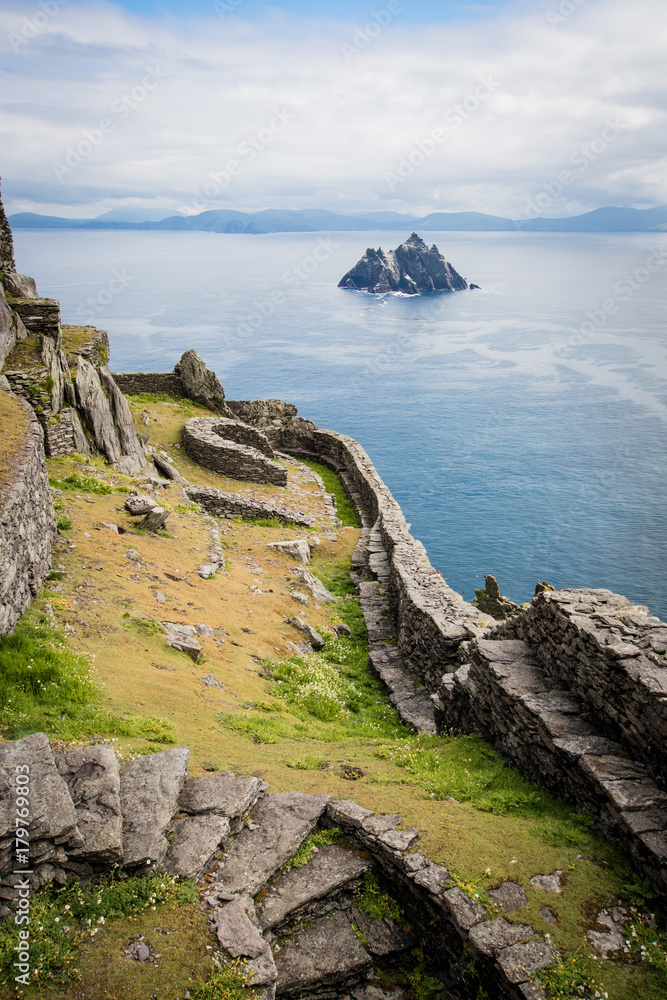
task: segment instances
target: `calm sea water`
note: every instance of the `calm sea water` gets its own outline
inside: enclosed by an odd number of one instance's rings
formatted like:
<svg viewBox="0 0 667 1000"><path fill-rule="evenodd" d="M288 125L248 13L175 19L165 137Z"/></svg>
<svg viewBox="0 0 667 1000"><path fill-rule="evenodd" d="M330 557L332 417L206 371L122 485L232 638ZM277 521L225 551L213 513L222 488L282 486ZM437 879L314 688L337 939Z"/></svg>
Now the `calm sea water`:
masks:
<svg viewBox="0 0 667 1000"><path fill-rule="evenodd" d="M482 286L481 291L419 297L377 296L337 289L337 282L368 246L394 247L410 233L231 235L196 233L20 231L15 234L18 269L36 277L41 294L60 298L64 322L92 322L109 331L114 370L170 370L183 351L194 346L220 377L229 398L284 398L319 425L349 433L362 443L399 502L435 566L470 601L488 571L498 577L502 592L517 601L529 599L539 578L559 587L606 587L627 595L667 619L667 510L665 502L667 437L667 234L428 234L461 274Z"/></svg>

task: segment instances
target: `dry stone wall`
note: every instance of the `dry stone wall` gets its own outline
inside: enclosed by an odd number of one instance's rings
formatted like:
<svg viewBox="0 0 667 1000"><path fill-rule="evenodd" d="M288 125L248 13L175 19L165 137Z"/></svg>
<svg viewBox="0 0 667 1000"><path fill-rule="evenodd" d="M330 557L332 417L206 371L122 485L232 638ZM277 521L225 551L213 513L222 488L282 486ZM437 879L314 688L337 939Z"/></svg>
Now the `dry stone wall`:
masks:
<svg viewBox="0 0 667 1000"><path fill-rule="evenodd" d="M27 428L25 443L15 456L8 477L9 485L0 496L0 635L11 632L22 613L37 594L44 578L50 570L51 548L56 531L56 522L44 459L43 433L31 408L21 400L16 401L24 409Z"/></svg>
<svg viewBox="0 0 667 1000"><path fill-rule="evenodd" d="M581 698L590 706L600 727L610 738L623 741L645 764L662 787L667 791L667 626L647 609L607 590L580 589L541 593L534 598L529 610L509 620L503 629L503 634L525 639L535 650L539 664L552 681Z"/></svg>
<svg viewBox="0 0 667 1000"><path fill-rule="evenodd" d="M309 456L330 466L344 475L370 523L377 524L388 562L387 588L391 610L398 625L398 648L412 670L432 692L437 691L443 672L456 670L460 664L459 649L461 642L483 634L491 619L463 600L431 565L423 545L412 537L400 507L378 474L364 449L353 439L332 431L313 429L310 423L296 417L282 427L279 437L280 448L296 455Z"/></svg>
<svg viewBox="0 0 667 1000"><path fill-rule="evenodd" d="M265 435L259 431L239 421L228 419L199 417L187 420L182 433L183 445L188 456L203 467L238 480L260 483L270 483L282 486L287 485L287 470L272 458L274 453Z"/></svg>
<svg viewBox="0 0 667 1000"><path fill-rule="evenodd" d="M379 815L348 800L333 800L332 795L295 792L268 793L268 786L256 777L240 777L228 772L188 777L189 748L173 748L120 765L112 748L103 745L54 751L44 733L0 745L0 921L20 907L26 881L34 892L48 882L89 881L116 864L128 875L159 869L176 876L197 879L208 911L210 928L228 954L243 961L249 987L260 989L263 1000L332 1000L381 1000L386 994L367 985L369 977L416 946L422 947L430 974L438 977L453 998L474 1000L482 989L499 1000L518 1000L539 995L530 978L556 958L552 946L527 924L511 924L502 917L489 918L486 910L463 893L446 869L414 851L419 833L414 829L401 829L401 815ZM390 919L376 920L357 905L366 873L372 867L402 907L412 928ZM19 861L15 855L15 828L12 824L19 766L30 774L30 815L26 822L30 856ZM346 843L322 846L301 868L283 868L313 831L334 826L342 831ZM400 989L386 1000L405 1000Z"/></svg>
<svg viewBox="0 0 667 1000"><path fill-rule="evenodd" d="M128 373L112 372L113 378L121 392L125 395L129 396L145 394L169 394L185 398L185 390L181 379L173 372L145 373L146 372Z"/></svg>

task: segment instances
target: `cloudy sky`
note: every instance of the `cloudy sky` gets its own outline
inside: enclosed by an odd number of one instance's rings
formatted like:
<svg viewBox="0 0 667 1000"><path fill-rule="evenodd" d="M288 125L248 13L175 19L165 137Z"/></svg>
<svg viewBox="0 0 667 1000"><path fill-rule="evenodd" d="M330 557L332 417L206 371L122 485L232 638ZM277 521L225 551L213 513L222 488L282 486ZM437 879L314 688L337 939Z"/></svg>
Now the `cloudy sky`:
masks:
<svg viewBox="0 0 667 1000"><path fill-rule="evenodd" d="M124 3L4 0L0 14L0 172L6 209L88 218L124 205L192 213L203 209L322 208L343 212L388 210L414 212L474 210L519 217L537 203L545 216L566 216L605 205L648 207L667 203L665 65L667 13L661 0L527 0L461 4L448 0L349 0L280 0L273 6L250 0L128 0Z"/></svg>

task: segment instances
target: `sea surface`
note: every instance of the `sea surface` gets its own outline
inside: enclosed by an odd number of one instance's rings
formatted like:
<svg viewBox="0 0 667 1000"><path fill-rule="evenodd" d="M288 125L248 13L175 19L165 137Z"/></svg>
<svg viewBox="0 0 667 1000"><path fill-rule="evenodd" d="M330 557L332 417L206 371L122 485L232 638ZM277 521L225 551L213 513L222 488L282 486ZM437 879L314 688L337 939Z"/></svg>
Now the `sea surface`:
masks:
<svg viewBox="0 0 667 1000"><path fill-rule="evenodd" d="M363 444L439 571L470 601L488 572L497 576L502 592L515 601L529 600L538 579L561 587L605 587L628 596L667 620L667 234L430 233L428 237L479 291L413 297L372 295L337 288L337 283L368 246L395 248L410 232L247 235L153 232L17 231L15 237L18 270L36 277L41 294L60 298L64 323L92 323L109 331L112 371L170 370L186 348L195 348L222 380L228 399L282 397L319 425L348 433Z"/></svg>

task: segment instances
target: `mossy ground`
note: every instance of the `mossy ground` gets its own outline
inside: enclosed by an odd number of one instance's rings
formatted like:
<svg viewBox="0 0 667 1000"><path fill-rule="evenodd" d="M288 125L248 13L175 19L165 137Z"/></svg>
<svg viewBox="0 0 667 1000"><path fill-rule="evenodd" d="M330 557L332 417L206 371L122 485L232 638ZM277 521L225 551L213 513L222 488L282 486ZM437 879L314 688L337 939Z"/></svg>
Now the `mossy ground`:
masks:
<svg viewBox="0 0 667 1000"><path fill-rule="evenodd" d="M26 441L28 423L26 414L21 404L13 397L4 391L0 390L0 495L1 497L11 483L11 473L17 453Z"/></svg>
<svg viewBox="0 0 667 1000"><path fill-rule="evenodd" d="M288 487L250 486L199 468L177 447L185 418L207 412L191 403L152 399L131 404L139 430L164 451L190 482L284 501L311 512L317 524L311 531L239 521L221 521L226 567L211 580L202 580L195 571L209 551L209 524L175 485L160 496L170 511L168 537L136 534L133 520L123 509L123 490L139 481L77 456L49 461L52 478L62 482L72 475L92 476L111 487L112 493L91 492L79 486L64 489L57 503L73 527L61 533L53 561L58 578L48 582L36 608L50 610L69 650L94 657L99 709L118 717L163 720L176 744L192 748L191 773L227 768L266 779L274 791L328 792L380 812L401 812L404 824L420 830L419 850L448 867L466 891L488 904L485 892L508 879L525 887L529 905L508 919L531 923L539 934L549 933L564 956L580 955L613 1000L664 999L665 979L645 964L594 961L584 933L595 925L598 911L623 899L631 873L624 859L576 813L520 777L476 737L417 737L402 725L379 683L367 670L363 626L346 571L360 532L351 526L339 531L337 541L324 539L325 509L316 481L290 464ZM143 971L121 955L130 937L152 929L125 916L107 925L81 956L81 982L49 997L174 996L205 969L208 932L196 907L173 916L175 956L182 954L186 975L175 985L168 956ZM319 536L311 569L342 596L335 604L303 608L289 593L298 588L292 559L266 547L269 540ZM197 664L167 646L158 620L208 624L226 635L202 638L203 662ZM112 738L122 759L160 749L148 733L115 733L100 720L83 738ZM297 613L328 637L325 649L316 656L297 656L292 645L303 638L285 621ZM545 893L529 884L532 875L564 871L562 894ZM330 625L344 620L352 627L353 640L334 640ZM57 714L47 730L54 739L72 738ZM201 677L213 672L224 689L202 687ZM128 533L118 535L99 525L104 521L122 526ZM548 924L539 913L548 904L557 924Z"/></svg>

